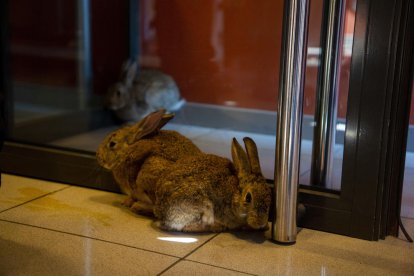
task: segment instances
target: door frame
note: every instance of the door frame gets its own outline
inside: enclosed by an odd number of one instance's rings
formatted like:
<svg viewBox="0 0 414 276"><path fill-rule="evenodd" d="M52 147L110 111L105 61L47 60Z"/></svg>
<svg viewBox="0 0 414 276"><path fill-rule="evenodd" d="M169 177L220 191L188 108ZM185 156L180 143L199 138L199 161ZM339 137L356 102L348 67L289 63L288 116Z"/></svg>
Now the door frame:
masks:
<svg viewBox="0 0 414 276"><path fill-rule="evenodd" d="M407 141L409 109L411 93L414 43L412 30L409 26L413 26L414 10L412 1L384 0L358 0L357 5L347 113L342 176L342 188L340 194L308 194L313 190L301 185L300 201L307 207L307 213L300 224L305 227L333 232L369 240L377 240L387 235L398 235L398 220L401 202L405 155Z"/></svg>

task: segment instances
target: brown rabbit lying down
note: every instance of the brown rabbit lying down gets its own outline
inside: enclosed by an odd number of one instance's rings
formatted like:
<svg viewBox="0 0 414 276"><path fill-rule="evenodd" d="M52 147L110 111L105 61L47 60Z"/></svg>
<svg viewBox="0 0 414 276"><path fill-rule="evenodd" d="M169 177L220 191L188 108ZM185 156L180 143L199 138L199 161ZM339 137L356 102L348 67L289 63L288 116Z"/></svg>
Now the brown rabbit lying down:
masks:
<svg viewBox="0 0 414 276"><path fill-rule="evenodd" d="M213 155L202 153L189 139L174 131L163 131L159 129L170 119L162 110L149 115L135 126L123 128L109 135L101 144L97 153L97 159L100 165L112 171L115 179L121 188L130 197L123 203L137 213L153 213L159 220L159 227L165 230L190 232L221 231L233 229L266 229L271 198L271 191L262 175L255 143L249 138L244 138L247 154L234 138L232 145L232 156L234 164L228 159Z"/></svg>
<svg viewBox="0 0 414 276"><path fill-rule="evenodd" d="M105 138L98 148L96 156L99 165L111 171L117 183L121 189L128 197L123 204L130 208L135 212L152 214L155 200L155 185L157 181L172 164L183 157L201 154L201 151L187 138L175 131L161 131L160 128L174 116L170 114L165 114L165 109L152 113L136 124L131 126L126 126L111 133Z"/></svg>
<svg viewBox="0 0 414 276"><path fill-rule="evenodd" d="M232 144L232 154L234 165L228 159L209 154L196 155L179 160L158 180L156 191L156 200L154 210L156 217L160 220L159 225L161 229L174 231L195 232L211 231L215 232L238 229L253 229L258 230L267 229L269 209L271 202L271 191L262 175L258 159L256 146L251 138L244 138L247 151L247 156L235 138Z"/></svg>

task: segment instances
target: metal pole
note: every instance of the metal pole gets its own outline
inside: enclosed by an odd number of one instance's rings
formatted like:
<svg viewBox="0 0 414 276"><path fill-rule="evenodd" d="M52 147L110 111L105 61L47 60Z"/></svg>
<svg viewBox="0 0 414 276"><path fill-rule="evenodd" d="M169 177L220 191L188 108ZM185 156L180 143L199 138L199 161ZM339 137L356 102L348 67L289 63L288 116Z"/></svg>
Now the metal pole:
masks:
<svg viewBox="0 0 414 276"><path fill-rule="evenodd" d="M78 17L77 21L78 35L78 47L77 51L78 71L78 89L79 101L78 108L81 110L87 109L91 95L92 81L91 38L90 11L90 0L78 0Z"/></svg>
<svg viewBox="0 0 414 276"><path fill-rule="evenodd" d="M272 233L272 239L277 242L287 244L293 244L296 240L297 229L296 224L297 190L299 174L299 158L301 137L302 109L305 63L307 39L308 12L309 0L285 0L282 46L281 65L277 122L276 156L275 169L275 217L273 218Z"/></svg>
<svg viewBox="0 0 414 276"><path fill-rule="evenodd" d="M129 55L130 59L137 60L138 62L140 51L139 42L139 38L140 32L139 27L140 13L139 15L140 9L140 1L138 0L129 0Z"/></svg>
<svg viewBox="0 0 414 276"><path fill-rule="evenodd" d="M343 10L343 0L325 0L324 7L324 18L322 23L321 42L323 49L321 59L322 66L320 67L318 81L318 92L316 105L315 118L316 123L314 131L312 156L311 177L311 184L317 186L327 187L331 180L333 158L336 132L337 97L339 80L340 58L341 37Z"/></svg>

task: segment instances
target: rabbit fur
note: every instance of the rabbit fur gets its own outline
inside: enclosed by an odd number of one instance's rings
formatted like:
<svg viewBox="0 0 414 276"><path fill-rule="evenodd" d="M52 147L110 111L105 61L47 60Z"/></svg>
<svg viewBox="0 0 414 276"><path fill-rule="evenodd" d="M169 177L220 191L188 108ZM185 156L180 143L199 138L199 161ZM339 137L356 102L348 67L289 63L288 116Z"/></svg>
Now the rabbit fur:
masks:
<svg viewBox="0 0 414 276"><path fill-rule="evenodd" d="M185 156L201 154L201 151L187 138L175 131L159 130L162 126L174 117L172 114L165 114L165 109L152 113L139 122L133 125L127 125L109 134L101 143L98 148L96 155L98 164L104 168L111 171L116 182L120 188L128 197L123 204L135 212L140 213L152 214L155 200L155 183L172 164Z"/></svg>
<svg viewBox="0 0 414 276"><path fill-rule="evenodd" d="M123 121L137 121L150 113L160 109L165 109L169 111L176 111L183 105L185 101L181 99L179 90L173 78L170 76L156 69L142 69L138 70L138 65L136 61L129 60L123 63L120 80L108 88L105 102L107 107L115 112L116 116Z"/></svg>
<svg viewBox="0 0 414 276"><path fill-rule="evenodd" d="M247 154L243 150L235 138L232 143L232 153L233 163L225 158L209 154L203 154L184 158L173 164L170 168L156 184L156 200L154 210L155 215L159 220L159 227L164 230L171 231L196 232L219 232L229 230L265 230L268 226L268 218L271 201L271 190L267 184L261 172L255 143L249 137L244 138Z"/></svg>
<svg viewBox="0 0 414 276"><path fill-rule="evenodd" d="M97 152L98 163L105 168L111 170L116 181L124 192L129 195L124 204L136 213L153 214L159 220L158 224L161 229L169 231L198 232L217 232L229 230L244 229L262 230L267 228L268 217L271 200L271 191L262 175L256 146L253 140L247 137L244 140L246 152L234 138L232 144L232 162L225 158L201 152L189 139L174 131L160 130L160 128L172 118L162 111L152 113L134 126L127 126L108 135L101 144Z"/></svg>

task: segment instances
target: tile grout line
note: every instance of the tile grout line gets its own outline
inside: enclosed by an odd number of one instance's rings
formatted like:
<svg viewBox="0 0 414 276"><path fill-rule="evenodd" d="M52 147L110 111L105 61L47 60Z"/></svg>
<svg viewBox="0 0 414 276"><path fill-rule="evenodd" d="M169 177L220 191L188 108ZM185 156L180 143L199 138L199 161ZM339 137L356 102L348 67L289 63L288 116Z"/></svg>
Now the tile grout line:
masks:
<svg viewBox="0 0 414 276"><path fill-rule="evenodd" d="M163 274L182 261L187 261L201 264L230 271L241 273L248 275L256 275L253 274L228 268L192 260L187 260L186 258L202 247L209 242L219 235L221 233L218 233L213 236L184 256L182 257L155 251L138 247L120 243L101 239L99 238L86 236L74 233L38 226L19 222L2 219L0 221L9 223L14 224L23 225L21 226L31 227L43 230L77 237L84 238L115 245L122 246L130 248L144 251L160 255L176 258L179 259L165 269L157 275L161 275ZM50 194L63 190L72 186L70 186L48 194Z"/></svg>
<svg viewBox="0 0 414 276"><path fill-rule="evenodd" d="M259 275L257 274L252 274L247 272L235 270L235 269L228 268L215 265L213 265L211 264L198 261L190 260L186 259L185 261L201 264L213 267L222 269L235 272L244 274L249 275Z"/></svg>
<svg viewBox="0 0 414 276"><path fill-rule="evenodd" d="M156 275L161 275L163 274L172 268L179 263L183 261L187 261L189 262L196 263L226 270L244 274L249 275L255 275L257 274L253 274L228 268L201 262L187 259L186 258L193 254L195 252L209 242L221 234L219 232L212 237L196 248L194 249L186 255L175 262L158 274Z"/></svg>
<svg viewBox="0 0 414 276"><path fill-rule="evenodd" d="M67 189L73 187L69 185L66 187L64 187L60 189L44 194L29 200L19 204L13 206L4 210L0 211L0 214L18 207L22 206L26 204L42 198L53 194Z"/></svg>
<svg viewBox="0 0 414 276"><path fill-rule="evenodd" d="M2 219L0 219L0 221L9 223L14 224L23 225L21 226L31 227L39 229L67 235L83 238L89 239L97 241L115 245L122 246L130 248L144 251L157 254L160 255L171 257L181 259L179 258L184 258L188 255L181 257L173 255L155 251L147 249L129 245L117 242L111 241L106 240L94 237L86 236L75 233L68 232L49 228L33 225L19 222Z"/></svg>
<svg viewBox="0 0 414 276"><path fill-rule="evenodd" d="M219 235L221 233L217 233L200 245L184 256L179 258L176 262L175 262L159 273L157 275L159 276L163 274L169 270L177 264L185 259L196 251L203 246Z"/></svg>

